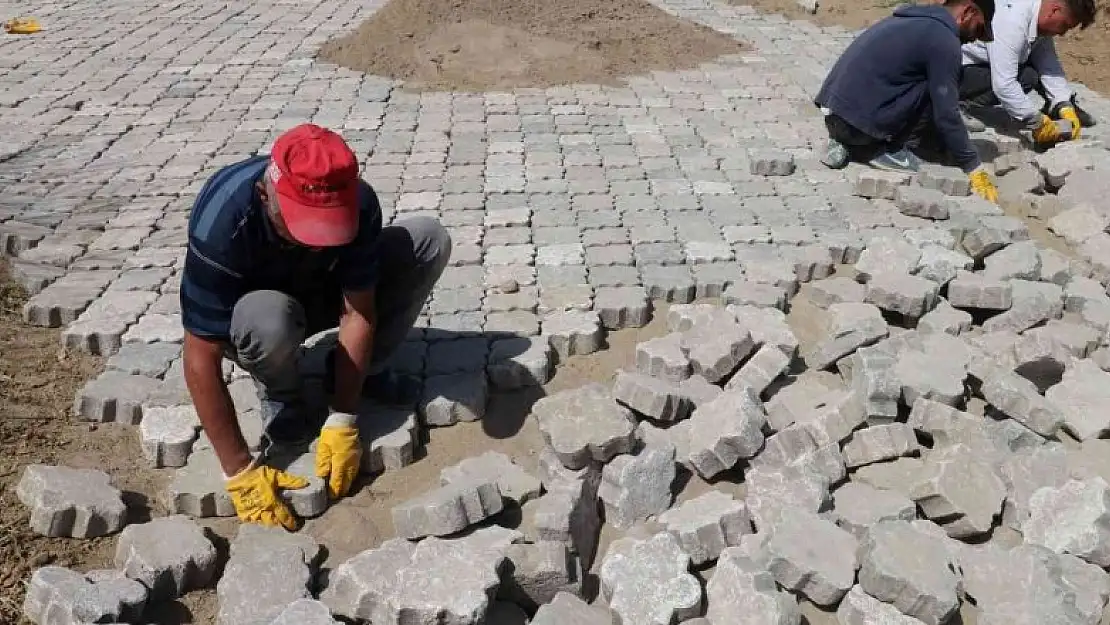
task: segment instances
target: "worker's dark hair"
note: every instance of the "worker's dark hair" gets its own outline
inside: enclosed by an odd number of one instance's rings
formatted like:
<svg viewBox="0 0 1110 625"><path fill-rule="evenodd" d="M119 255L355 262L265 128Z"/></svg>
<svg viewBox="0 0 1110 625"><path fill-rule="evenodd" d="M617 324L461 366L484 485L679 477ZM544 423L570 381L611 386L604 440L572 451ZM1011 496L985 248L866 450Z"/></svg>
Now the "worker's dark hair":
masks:
<svg viewBox="0 0 1110 625"><path fill-rule="evenodd" d="M1098 10L1095 0L1063 0L1071 15L1077 20L1083 29L1085 29L1094 23Z"/></svg>
<svg viewBox="0 0 1110 625"><path fill-rule="evenodd" d="M984 16L988 29L992 21L995 10L995 5L994 0L945 0L944 6L951 7L957 7L966 4L971 4L979 8Z"/></svg>

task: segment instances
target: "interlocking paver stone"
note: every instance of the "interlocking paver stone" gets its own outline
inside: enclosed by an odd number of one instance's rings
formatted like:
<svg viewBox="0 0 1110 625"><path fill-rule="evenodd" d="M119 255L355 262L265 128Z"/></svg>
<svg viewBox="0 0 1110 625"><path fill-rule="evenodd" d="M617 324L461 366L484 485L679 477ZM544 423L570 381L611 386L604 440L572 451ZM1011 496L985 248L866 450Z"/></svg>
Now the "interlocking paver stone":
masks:
<svg viewBox="0 0 1110 625"><path fill-rule="evenodd" d="M948 538L940 528L928 522L882 521L871 528L861 546L861 566L859 577L860 588L869 595L893 606L903 613L932 625L940 625L946 622L959 606L958 595L962 587L958 565L947 544Z"/></svg>
<svg viewBox="0 0 1110 625"><path fill-rule="evenodd" d="M222 625L245 623L268 623L278 618L295 602L312 598L311 587L318 563L322 553L315 540L302 534L290 534L281 529L243 523L230 546L230 556L216 588L219 607L216 622Z"/></svg>
<svg viewBox="0 0 1110 625"><path fill-rule="evenodd" d="M127 527L120 535L113 564L130 578L143 583L149 589L152 600L175 598L190 590L206 586L216 573L217 551L201 527L187 517L176 515L154 519L147 523Z"/></svg>
<svg viewBox="0 0 1110 625"><path fill-rule="evenodd" d="M736 465L741 459L750 458L760 451L764 442L762 429L766 422L766 414L760 401L750 389L745 387L725 392L709 402L699 405L689 420L680 423L678 432L682 439L677 445L681 461L688 463L704 478L710 478Z"/></svg>
<svg viewBox="0 0 1110 625"><path fill-rule="evenodd" d="M614 625L615 621L613 614L603 606L591 605L568 593L560 593L549 603L539 607L532 621L532 625Z"/></svg>
<svg viewBox="0 0 1110 625"><path fill-rule="evenodd" d="M983 461L969 446L957 444L930 453L926 458L922 478L912 487L910 495L917 503L926 517L940 524L949 535L955 538L968 538L982 535L992 530L996 518L1001 511L1006 492L1005 484L995 467L991 463Z"/></svg>
<svg viewBox="0 0 1110 625"><path fill-rule="evenodd" d="M148 406L143 408L143 419L139 427L143 454L154 468L184 466L190 453L201 423L192 405L179 406Z"/></svg>
<svg viewBox="0 0 1110 625"><path fill-rule="evenodd" d="M1058 488L1046 487L1039 489L1032 494L1029 503L1030 515L1020 527L1026 542L1044 546L1057 553L1069 553L1101 567L1110 566L1110 487L1100 476L1081 480L1069 480Z"/></svg>
<svg viewBox="0 0 1110 625"><path fill-rule="evenodd" d="M524 387L541 386L550 380L553 368L553 352L548 340L538 337L513 337L493 341L491 346L486 370L491 384L496 388L509 390Z"/></svg>
<svg viewBox="0 0 1110 625"><path fill-rule="evenodd" d="M43 536L64 536L80 538L92 538L117 532L125 526L127 509L122 499L120 490L112 486L110 478L106 473L96 470L34 464L26 467L15 491L21 503L31 508L30 523L32 530Z"/></svg>
<svg viewBox="0 0 1110 625"><path fill-rule="evenodd" d="M831 523L808 512L792 511L782 515L765 546L769 556L769 569L778 583L786 589L797 592L819 605L835 605L853 585L859 564L857 556L858 541L853 535Z"/></svg>
<svg viewBox="0 0 1110 625"><path fill-rule="evenodd" d="M441 473L441 481L444 485L495 482L503 496L521 504L539 496L542 489L540 480L530 474L504 454L491 451L484 454L467 459L454 466L443 469Z"/></svg>
<svg viewBox="0 0 1110 625"><path fill-rule="evenodd" d="M571 390L563 391L540 399L532 406L532 413L536 419L545 442L555 453L564 466L573 470L581 469L593 462L605 463L617 455L631 452L636 441L635 422L629 410L618 404L608 390L596 383Z"/></svg>
<svg viewBox="0 0 1110 625"><path fill-rule="evenodd" d="M676 475L676 450L672 445L648 444L636 454L622 454L612 459L603 469L601 482L598 489L598 496L605 505L607 522L620 529L626 529L638 522L668 510L673 502L671 485Z"/></svg>
<svg viewBox="0 0 1110 625"><path fill-rule="evenodd" d="M863 303L842 303L829 306L825 337L813 347L813 351L805 356L807 364L813 369L824 369L839 359L852 353L857 349L874 343L887 336L889 329L879 309L874 305Z"/></svg>
<svg viewBox="0 0 1110 625"><path fill-rule="evenodd" d="M665 380L641 374L619 370L614 380L613 395L619 402L640 414L658 421L677 421L687 417L692 407L688 399L681 392L677 385Z"/></svg>
<svg viewBox="0 0 1110 625"><path fill-rule="evenodd" d="M49 623L139 622L147 602L148 592L145 586L139 582L129 579L117 571L97 570L81 573L57 566L46 566L36 570L30 579L23 605L23 614L32 622L42 625Z"/></svg>
<svg viewBox="0 0 1110 625"><path fill-rule="evenodd" d="M850 590L841 602L836 613L839 625L920 625L922 621L906 615L891 605L878 600L870 596L857 585Z"/></svg>
<svg viewBox="0 0 1110 625"><path fill-rule="evenodd" d="M576 355L588 355L601 349L604 333L598 312L568 310L549 313L541 319L541 331L548 339L551 346L561 359Z"/></svg>
<svg viewBox="0 0 1110 625"><path fill-rule="evenodd" d="M395 506L392 510L392 517L397 534L410 540L429 536L444 536L458 532L502 510L504 505L497 481L484 478L455 482Z"/></svg>
<svg viewBox="0 0 1110 625"><path fill-rule="evenodd" d="M714 490L678 505L660 515L658 520L679 542L696 566L716 560L726 548L739 545L741 537L752 532L751 521L745 504L719 491Z"/></svg>
<svg viewBox="0 0 1110 625"><path fill-rule="evenodd" d="M677 540L668 533L660 533L647 540L624 538L612 542L599 569L601 595L612 610L618 614L621 622L630 625L666 625L699 616L703 602L703 591L697 579L688 572L690 558L681 548Z"/></svg>
<svg viewBox="0 0 1110 625"><path fill-rule="evenodd" d="M142 420L142 406L149 396L162 386L157 379L110 370L85 384L78 394L74 401L73 411L76 416L93 421L125 423L135 425Z"/></svg>
<svg viewBox="0 0 1110 625"><path fill-rule="evenodd" d="M779 589L774 578L765 565L749 558L743 547L730 547L722 552L712 579L707 583L707 617L710 623L735 623L739 625L798 625L801 621L801 612L793 595Z"/></svg>
<svg viewBox="0 0 1110 625"><path fill-rule="evenodd" d="M471 372L432 376L426 379L420 406L420 410L426 424L430 426L451 426L461 421L468 422L480 420L484 416L488 397L487 377L485 371Z"/></svg>

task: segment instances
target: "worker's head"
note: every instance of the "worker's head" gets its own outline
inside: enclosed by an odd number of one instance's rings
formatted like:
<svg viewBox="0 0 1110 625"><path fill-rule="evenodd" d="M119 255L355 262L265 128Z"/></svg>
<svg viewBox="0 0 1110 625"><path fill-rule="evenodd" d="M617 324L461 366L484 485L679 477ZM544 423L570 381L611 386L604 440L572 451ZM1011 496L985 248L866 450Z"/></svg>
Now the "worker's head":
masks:
<svg viewBox="0 0 1110 625"><path fill-rule="evenodd" d="M961 41L965 43L977 40L990 40L990 34L989 26L994 14L994 0L946 0L945 5L956 21Z"/></svg>
<svg viewBox="0 0 1110 625"><path fill-rule="evenodd" d="M313 124L303 124L284 133L275 141L268 166L257 191L277 232L285 239L309 247L327 247L343 245L353 240L358 232L359 195L358 162L352 151L338 134Z"/></svg>
<svg viewBox="0 0 1110 625"><path fill-rule="evenodd" d="M1094 22L1097 12L1096 0L1043 0L1037 18L1037 26L1038 34L1044 36L1060 36L1077 27L1086 28Z"/></svg>

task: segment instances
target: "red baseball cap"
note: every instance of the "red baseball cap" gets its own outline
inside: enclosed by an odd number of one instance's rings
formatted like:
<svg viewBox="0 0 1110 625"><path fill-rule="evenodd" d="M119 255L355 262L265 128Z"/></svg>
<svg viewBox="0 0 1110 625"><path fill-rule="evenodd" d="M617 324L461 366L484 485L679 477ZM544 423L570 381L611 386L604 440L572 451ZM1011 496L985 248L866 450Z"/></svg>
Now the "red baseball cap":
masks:
<svg viewBox="0 0 1110 625"><path fill-rule="evenodd" d="M297 242L314 247L327 247L348 244L358 233L359 202L358 163L354 153L337 133L313 124L302 124L283 133L274 143L267 175L277 193L277 199L281 214L290 234Z"/></svg>

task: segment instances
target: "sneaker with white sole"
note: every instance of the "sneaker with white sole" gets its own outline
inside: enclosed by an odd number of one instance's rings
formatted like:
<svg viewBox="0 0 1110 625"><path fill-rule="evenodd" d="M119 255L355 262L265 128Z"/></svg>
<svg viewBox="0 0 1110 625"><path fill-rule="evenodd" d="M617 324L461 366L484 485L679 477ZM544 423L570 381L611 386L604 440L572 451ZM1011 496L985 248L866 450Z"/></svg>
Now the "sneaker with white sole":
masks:
<svg viewBox="0 0 1110 625"><path fill-rule="evenodd" d="M893 152L887 152L877 155L868 162L868 165L876 169L890 171L912 173L919 171L921 166L921 160L909 150L903 149Z"/></svg>

